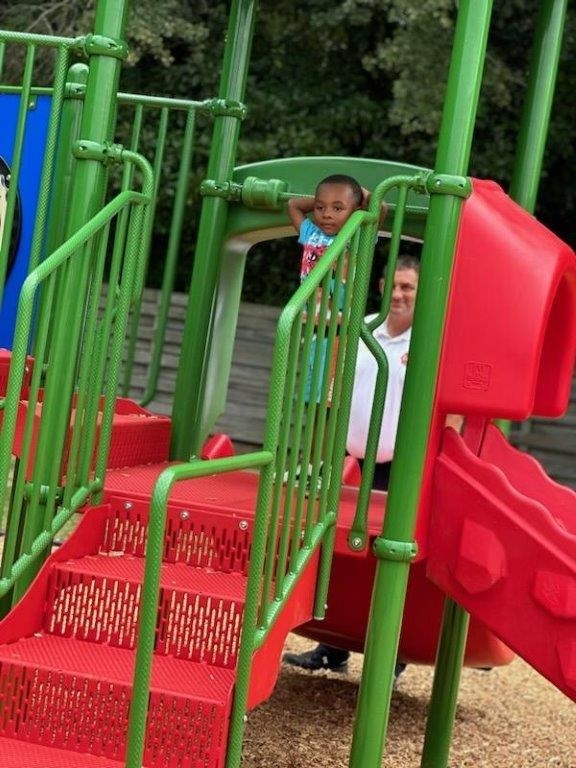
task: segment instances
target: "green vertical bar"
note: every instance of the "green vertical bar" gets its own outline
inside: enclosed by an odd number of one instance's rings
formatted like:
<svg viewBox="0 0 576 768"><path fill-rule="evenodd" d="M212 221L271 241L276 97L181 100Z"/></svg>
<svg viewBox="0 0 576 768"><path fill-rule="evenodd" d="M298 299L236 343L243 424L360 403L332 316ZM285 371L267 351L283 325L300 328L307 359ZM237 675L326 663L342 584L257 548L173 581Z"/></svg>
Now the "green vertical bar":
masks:
<svg viewBox="0 0 576 768"><path fill-rule="evenodd" d="M549 124L560 56L568 0L543 0L540 5L530 66L530 73L526 98L523 110L510 191L510 196L530 213L534 211L540 179L542 164Z"/></svg>
<svg viewBox="0 0 576 768"><path fill-rule="evenodd" d="M11 164L11 180L12 192L8 191L7 204L3 225L7 235L12 231L16 202L14 191L18 189L20 173L29 108L31 101L31 90L36 52L35 45L27 45L21 94L17 122L13 144ZM2 301L7 273L9 248L11 238L7 236L2 238L0 245L0 304Z"/></svg>
<svg viewBox="0 0 576 768"><path fill-rule="evenodd" d="M527 93L524 104L510 189L510 196L529 212L533 213L535 208L550 118L562 43L567 6L567 0L544 0L540 5L530 63ZM510 431L510 420L496 420L499 427L507 436Z"/></svg>
<svg viewBox="0 0 576 768"><path fill-rule="evenodd" d="M492 0L468 0L460 5L444 115L441 130L437 160L438 169L451 173L463 174L467 172L492 11ZM450 599L446 599L441 637L438 652L421 765L437 768L447 767L464 652L468 626L468 614ZM442 272L448 290L454 250L445 243L444 250L445 267ZM454 217L458 218L457 203L453 197L431 202L437 202L439 208L451 209ZM441 342L446 307L447 289L442 304L443 308L437 341Z"/></svg>
<svg viewBox="0 0 576 768"><path fill-rule="evenodd" d="M394 668L409 570L409 544L412 540L418 508L429 436L455 241L459 219L461 200L452 195L432 195L425 235L412 341L394 459L391 475L383 538L376 542L376 549L382 559L378 560L372 602L371 618L366 639L365 656L350 763L351 768L377 768L381 763L388 720ZM492 4L490 0L461 0L459 10L435 168L440 173L466 174L473 133Z"/></svg>
<svg viewBox="0 0 576 768"><path fill-rule="evenodd" d="M205 379L207 354L207 340L210 336L211 317L218 277L228 203L221 198L207 197L203 203L182 346L176 384L172 420L172 458L188 459L191 454L199 455L203 439L201 421L202 404L205 392ZM232 5L219 96L224 99L242 101L244 97L255 18L256 0L235 0ZM207 172L208 178L222 182L230 180L234 166L240 126L238 117L222 115L216 117Z"/></svg>
<svg viewBox="0 0 576 768"><path fill-rule="evenodd" d="M156 393L161 366L161 361L168 320L171 297L174 287L177 263L182 232L186 201L188 193L188 176L191 165L194 146L195 122L195 107L190 106L187 110L187 115L183 141L181 149L181 156L171 221L169 238L158 307L156 314L151 356L146 387L139 404L145 406L153 399ZM127 381L124 386L127 392Z"/></svg>

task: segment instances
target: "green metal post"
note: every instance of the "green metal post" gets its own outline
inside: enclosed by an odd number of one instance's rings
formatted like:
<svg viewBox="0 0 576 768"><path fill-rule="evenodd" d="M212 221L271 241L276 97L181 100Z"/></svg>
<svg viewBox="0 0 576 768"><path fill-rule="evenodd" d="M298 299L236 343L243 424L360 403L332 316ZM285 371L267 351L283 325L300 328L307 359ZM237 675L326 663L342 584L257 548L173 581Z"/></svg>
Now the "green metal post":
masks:
<svg viewBox="0 0 576 768"><path fill-rule="evenodd" d="M527 93L522 116L510 191L510 196L532 214L535 207L554 93L562 42L568 0L543 0L540 5L530 66L530 74Z"/></svg>
<svg viewBox="0 0 576 768"><path fill-rule="evenodd" d="M515 159L509 195L530 213L534 212L540 180L542 164L548 131L562 42L568 0L543 0L540 5L531 58L527 93L522 114ZM498 427L508 436L510 430L510 420L497 420Z"/></svg>
<svg viewBox="0 0 576 768"><path fill-rule="evenodd" d="M459 221L461 200L453 194L432 196L426 228L411 350L393 465L383 535L375 544L378 561L372 599L371 617L366 639L365 656L350 762L351 768L379 768L381 762L388 720L394 668L411 556L412 539L418 509L432 413L456 234ZM492 4L490 0L461 0L460 5L435 169L440 173L466 174L474 126ZM450 694L456 695L458 681L453 679Z"/></svg>
<svg viewBox="0 0 576 768"><path fill-rule="evenodd" d="M459 13L437 158L437 167L448 172L465 174L467 170L475 122L492 11L492 0L469 0L460 3ZM469 620L468 614L448 597L445 602L441 636L436 661L436 667L421 763L422 768L440 768L447 766ZM453 249L446 252L446 258L449 263L444 277L449 281ZM444 323L446 302L441 318ZM439 202L450 205L449 199Z"/></svg>
<svg viewBox="0 0 576 768"><path fill-rule="evenodd" d="M192 455L199 455L203 440L201 416L205 387L207 348L223 243L223 236L228 203L220 197L207 197L203 203L197 244L175 392L172 419L172 457L186 460ZM244 98L255 18L256 0L235 0L232 5L219 95L222 99L240 102ZM240 126L238 116L216 115L207 174L209 179L221 182L229 182L234 167Z"/></svg>

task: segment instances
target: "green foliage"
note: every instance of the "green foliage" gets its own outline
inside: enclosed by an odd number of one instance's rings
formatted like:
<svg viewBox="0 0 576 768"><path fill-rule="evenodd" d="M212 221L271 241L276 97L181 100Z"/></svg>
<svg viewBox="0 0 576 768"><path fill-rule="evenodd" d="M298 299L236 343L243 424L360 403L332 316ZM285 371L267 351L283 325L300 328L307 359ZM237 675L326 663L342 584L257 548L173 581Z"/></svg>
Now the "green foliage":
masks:
<svg viewBox="0 0 576 768"><path fill-rule="evenodd" d="M260 0L246 99L249 112L241 132L238 163L288 156L330 154L388 158L433 167L458 2L454 0L306 0ZM192 99L205 99L217 95L229 3L180 0L134 0L127 28L131 54L121 80L121 90ZM496 0L470 168L472 174L495 179L507 187L510 182L522 102L524 98L531 38L540 1L536 0ZM572 98L576 88L576 8L568 7L565 41L537 211L539 217L573 245L576 241L576 205L571 176L576 148ZM53 34L77 35L90 29L95 0L60 3L55 0L16 0L0 8L0 26ZM247 295L282 302L291 269L298 271L286 249L269 253L261 246L251 260L247 274ZM190 270L199 200L195 190L206 169L211 129L208 121L199 134L191 177L190 206L179 287L184 288ZM152 281L159 280L169 221L161 210L158 218L158 252L153 255ZM178 165L178 146L172 145L166 155L166 172L173 176Z"/></svg>

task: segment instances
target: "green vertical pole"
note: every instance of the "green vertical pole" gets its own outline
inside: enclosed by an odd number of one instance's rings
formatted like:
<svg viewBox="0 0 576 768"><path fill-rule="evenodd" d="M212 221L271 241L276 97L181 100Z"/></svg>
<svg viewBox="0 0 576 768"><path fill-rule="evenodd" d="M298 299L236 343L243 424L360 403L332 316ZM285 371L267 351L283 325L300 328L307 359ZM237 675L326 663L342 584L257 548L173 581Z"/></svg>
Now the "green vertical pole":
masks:
<svg viewBox="0 0 576 768"><path fill-rule="evenodd" d="M408 576L413 534L418 509L432 413L454 249L462 201L456 195L432 195L424 240L421 271L410 355L391 477L383 535L375 542L375 552L379 558L376 570L369 627L366 638L365 655L350 761L351 768L380 768L388 720L394 668ZM490 0L462 0L460 4L435 169L445 174L466 174L474 126L492 4Z"/></svg>
<svg viewBox="0 0 576 768"><path fill-rule="evenodd" d="M216 197L206 197L203 203L177 377L172 418L172 458L187 460L192 455L199 455L203 440L201 420L202 406L205 390L207 347L220 265L228 204L226 200ZM231 10L219 95L222 99L239 102L244 99L256 10L256 0L234 0ZM229 182L234 167L241 120L236 116L222 114L216 115L207 174L208 178L217 182Z"/></svg>
<svg viewBox="0 0 576 768"><path fill-rule="evenodd" d="M468 0L460 4L457 27L437 159L437 168L454 173L466 174L476 117L492 11L492 0ZM422 768L441 768L447 766L455 716L460 679L469 621L469 615L448 597L445 602L441 634L436 661L436 667L421 763ZM452 262L453 250L446 252L446 259ZM449 283L451 264L445 275ZM450 205L449 199L439 201ZM442 322L444 322L445 302Z"/></svg>
<svg viewBox="0 0 576 768"><path fill-rule="evenodd" d="M523 109L509 195L530 213L534 212L540 180L542 164L546 143L562 43L567 6L567 0L543 0L540 5L530 63L527 93ZM510 420L498 420L497 425L507 436L510 431Z"/></svg>
<svg viewBox="0 0 576 768"><path fill-rule="evenodd" d="M522 115L510 192L510 196L529 212L534 213L550 118L562 43L567 6L567 0L543 0L540 5L531 60L528 87Z"/></svg>
<svg viewBox="0 0 576 768"><path fill-rule="evenodd" d="M55 158L50 206L50 212L46 242L46 251L49 255L64 241L70 207L73 200L71 189L73 170L76 164L71 149L74 142L79 138L84 100L84 95L88 74L88 66L84 63L75 63L69 68L66 83L66 90L61 112L57 149Z"/></svg>

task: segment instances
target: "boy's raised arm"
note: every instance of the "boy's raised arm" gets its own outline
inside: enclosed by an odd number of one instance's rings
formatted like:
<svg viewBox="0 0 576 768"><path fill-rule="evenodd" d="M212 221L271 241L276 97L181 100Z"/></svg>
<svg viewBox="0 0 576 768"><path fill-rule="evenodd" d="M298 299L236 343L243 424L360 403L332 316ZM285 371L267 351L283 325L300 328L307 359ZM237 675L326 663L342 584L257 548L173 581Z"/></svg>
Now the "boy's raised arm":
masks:
<svg viewBox="0 0 576 768"><path fill-rule="evenodd" d="M299 232L301 224L306 217L314 208L314 198L310 197L293 197L288 202L288 214L293 225L297 232Z"/></svg>

